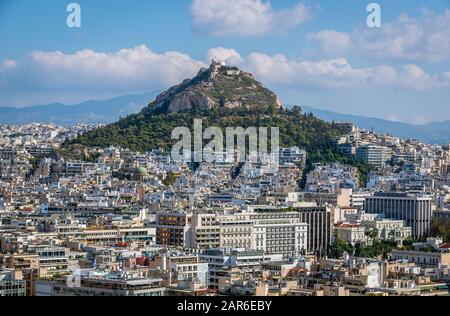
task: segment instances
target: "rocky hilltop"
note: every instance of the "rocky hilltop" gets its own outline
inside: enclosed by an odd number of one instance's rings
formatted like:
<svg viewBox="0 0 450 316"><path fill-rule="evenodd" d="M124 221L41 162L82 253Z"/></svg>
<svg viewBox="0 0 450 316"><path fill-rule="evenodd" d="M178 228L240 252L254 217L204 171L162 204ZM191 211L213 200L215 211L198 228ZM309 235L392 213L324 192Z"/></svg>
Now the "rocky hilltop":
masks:
<svg viewBox="0 0 450 316"><path fill-rule="evenodd" d="M229 127L278 127L280 131L280 144L284 147L297 146L308 150L309 162L342 161L343 157L335 150L334 139L343 133L338 126L316 118L309 113L303 113L300 107L294 107L290 109L283 107L276 95L256 80L253 75L236 68L214 62L208 69L201 69L197 76L169 89L160 95L139 113L130 115L112 124L94 130L73 140L66 141L61 150L77 159L83 159L85 151L91 148L103 148L111 146L118 146L140 152L148 151L159 148L170 150L176 141L171 138L172 131L177 127L185 127L193 129L195 119L203 119L203 129L214 126L224 130Z"/></svg>
<svg viewBox="0 0 450 316"><path fill-rule="evenodd" d="M182 83L167 90L160 95L148 106L147 111L153 112L154 111L169 113L176 113L192 109L197 107L204 111L216 107L231 109L239 108L243 107L249 109L253 108L270 107L281 108L282 104L276 95L258 82L252 74L243 71L236 67L227 66L216 61L213 61L210 67L201 69L194 78L186 80Z"/></svg>

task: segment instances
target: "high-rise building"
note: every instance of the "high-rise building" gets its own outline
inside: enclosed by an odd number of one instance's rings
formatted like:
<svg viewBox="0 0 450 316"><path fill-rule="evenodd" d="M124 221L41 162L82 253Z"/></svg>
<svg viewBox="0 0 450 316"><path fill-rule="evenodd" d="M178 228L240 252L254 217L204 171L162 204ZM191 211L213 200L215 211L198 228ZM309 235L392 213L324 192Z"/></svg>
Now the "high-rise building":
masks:
<svg viewBox="0 0 450 316"><path fill-rule="evenodd" d="M332 233L331 229L333 221L332 216L331 208L327 206L313 207L308 207L282 208L274 209L273 207L261 206L253 206L252 208L255 213L265 214L269 216L277 216L281 218L285 218L298 219L303 225L307 225L306 250L308 252L326 252L331 242Z"/></svg>
<svg viewBox="0 0 450 316"><path fill-rule="evenodd" d="M254 229L254 222L250 218L248 214L234 214L230 215L224 215L220 216L220 247L227 248L235 248L252 249L252 244Z"/></svg>
<svg viewBox="0 0 450 316"><path fill-rule="evenodd" d="M332 233L332 225L333 221L331 209L326 206L321 207L303 207L295 208L295 211L300 214L300 221L304 223L308 224L308 245L307 250L310 252L320 252L327 251L331 243Z"/></svg>
<svg viewBox="0 0 450 316"><path fill-rule="evenodd" d="M407 193L383 193L379 192L374 194L374 196L366 198L364 209L366 212L371 213L383 214L385 218L392 219L404 220L407 226L412 227L412 238L420 238L428 235L430 232L432 213L432 196Z"/></svg>
<svg viewBox="0 0 450 316"><path fill-rule="evenodd" d="M294 217L294 216L298 214L292 213L293 217L281 218L275 214L256 214L251 216L255 221L254 229L253 249L261 250L270 255L275 254L280 254L294 256L306 253L308 236L308 225L300 220L298 217Z"/></svg>
<svg viewBox="0 0 450 316"><path fill-rule="evenodd" d="M357 147L356 152L356 159L375 166L380 167L384 166L385 164L391 157L389 150L386 147L371 145L368 144Z"/></svg>
<svg viewBox="0 0 450 316"><path fill-rule="evenodd" d="M220 234L221 230L217 220L217 215L209 213L199 213L193 215L192 220L192 225L193 227L191 231L193 235L192 241L193 243L193 248L198 248L202 249L215 248L220 247Z"/></svg>
<svg viewBox="0 0 450 316"><path fill-rule="evenodd" d="M157 244L161 245L181 247L184 248L189 248L191 243L191 226L192 214L188 213L180 212L169 212L165 213L158 213L156 221L156 236Z"/></svg>
<svg viewBox="0 0 450 316"><path fill-rule="evenodd" d="M267 254L281 254L285 256L297 255L307 251L308 225L300 220L300 215L296 212L288 212L288 209L281 210L276 209L269 209L265 212L249 212L230 214L197 213L193 214L179 213L159 213L157 219L157 244L162 245L177 246L181 248L190 249L228 248L233 249L250 249L263 251Z"/></svg>

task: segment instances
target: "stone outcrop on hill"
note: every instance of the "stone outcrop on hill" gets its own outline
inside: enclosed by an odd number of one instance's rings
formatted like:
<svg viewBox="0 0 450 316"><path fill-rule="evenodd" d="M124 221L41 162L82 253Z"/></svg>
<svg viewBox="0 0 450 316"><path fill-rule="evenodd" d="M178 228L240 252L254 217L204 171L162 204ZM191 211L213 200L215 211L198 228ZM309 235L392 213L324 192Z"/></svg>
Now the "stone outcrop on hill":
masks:
<svg viewBox="0 0 450 316"><path fill-rule="evenodd" d="M243 107L247 108L260 107L274 107L278 108L282 107L282 103L274 93L262 86L262 84L256 80L252 74L243 71L235 67L227 66L214 61L208 69L201 69L195 78L185 80L184 82L167 90L157 97L154 101L150 103L147 110L151 111L157 109L169 113L176 113L197 107L202 110L206 110L215 107L221 107L232 109Z"/></svg>

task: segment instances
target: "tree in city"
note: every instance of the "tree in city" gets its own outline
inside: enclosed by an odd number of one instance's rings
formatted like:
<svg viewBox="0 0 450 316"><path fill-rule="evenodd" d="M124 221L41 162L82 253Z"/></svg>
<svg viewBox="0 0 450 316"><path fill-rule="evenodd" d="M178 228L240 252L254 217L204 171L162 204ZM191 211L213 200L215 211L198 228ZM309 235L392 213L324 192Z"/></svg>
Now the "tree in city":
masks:
<svg viewBox="0 0 450 316"><path fill-rule="evenodd" d="M335 240L331 246L330 249L330 257L338 259L343 257L345 252L352 254L353 252L353 248L349 243L342 239L336 234L335 236Z"/></svg>
<svg viewBox="0 0 450 316"><path fill-rule="evenodd" d="M450 240L450 220L444 219L439 219L435 218L432 220L431 227L431 235L435 237L441 237L445 240L443 241L449 242Z"/></svg>

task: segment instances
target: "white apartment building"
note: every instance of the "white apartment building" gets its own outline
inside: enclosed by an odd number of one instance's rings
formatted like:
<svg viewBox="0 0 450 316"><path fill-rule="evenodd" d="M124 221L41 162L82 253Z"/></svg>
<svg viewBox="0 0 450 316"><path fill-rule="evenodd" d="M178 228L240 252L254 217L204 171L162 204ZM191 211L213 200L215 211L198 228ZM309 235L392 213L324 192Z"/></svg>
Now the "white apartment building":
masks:
<svg viewBox="0 0 450 316"><path fill-rule="evenodd" d="M365 200L373 195L373 193L369 192L353 192L350 199L350 205L352 208L363 209Z"/></svg>
<svg viewBox="0 0 450 316"><path fill-rule="evenodd" d="M282 254L286 256L293 256L306 253L307 247L308 224L300 222L300 219L296 218L288 219L277 219L262 219L257 221L254 227L254 238L252 242L254 249L263 251L267 254Z"/></svg>
<svg viewBox="0 0 450 316"><path fill-rule="evenodd" d="M208 213L202 213L198 214L194 214L192 218L192 226L193 224L192 233L194 234L194 238L192 240L192 248L201 249L217 248L220 247L221 239L221 229L217 219L217 215Z"/></svg>
<svg viewBox="0 0 450 316"><path fill-rule="evenodd" d="M274 255L266 255L263 251L239 249L226 249L221 248L217 249L209 249L204 251L199 255L200 259L208 262L210 282L209 287L214 289L218 289L219 275L223 269L234 268L238 268L245 271L251 271L260 269L262 263L272 261L281 261L284 257L278 254Z"/></svg>
<svg viewBox="0 0 450 316"><path fill-rule="evenodd" d="M370 145L371 144L366 144L356 148L356 159L378 167L383 167L390 158L391 160L392 154L388 148L380 146Z"/></svg>
<svg viewBox="0 0 450 316"><path fill-rule="evenodd" d="M249 214L235 214L233 215L228 215L220 216L220 247L225 248L235 248L254 249L253 246L254 223L251 219Z"/></svg>
<svg viewBox="0 0 450 316"><path fill-rule="evenodd" d="M258 250L263 251L267 254L280 254L288 256L306 252L308 247L308 224L302 222L298 212L283 212L276 211L259 213L253 212L238 213L227 215L222 215L211 213L178 214L174 213L159 214L157 226L157 239L159 244L177 246L187 249L203 249L220 248Z"/></svg>
<svg viewBox="0 0 450 316"><path fill-rule="evenodd" d="M207 287L209 285L208 264L207 262L202 260L197 256L181 256L179 257L171 257L169 260L169 269L174 272L178 281L196 281L200 282L203 286Z"/></svg>

